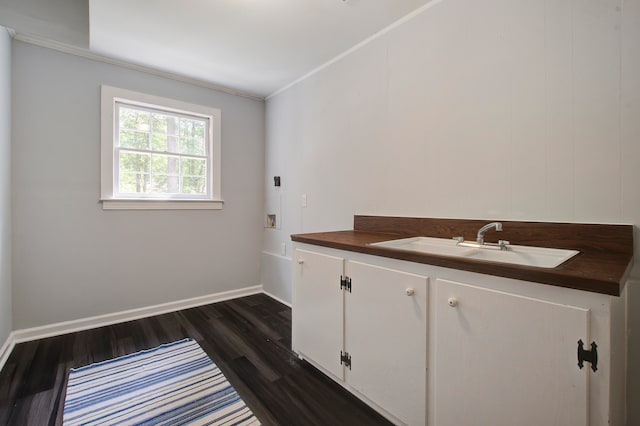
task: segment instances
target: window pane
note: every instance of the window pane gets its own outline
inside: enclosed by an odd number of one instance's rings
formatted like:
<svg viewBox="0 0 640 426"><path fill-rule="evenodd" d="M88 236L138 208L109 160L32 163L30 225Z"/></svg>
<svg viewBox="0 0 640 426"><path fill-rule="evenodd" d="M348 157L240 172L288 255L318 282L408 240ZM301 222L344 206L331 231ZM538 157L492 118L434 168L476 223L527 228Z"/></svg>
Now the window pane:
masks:
<svg viewBox="0 0 640 426"><path fill-rule="evenodd" d="M150 154L143 154L124 151L120 151L120 171L125 172L150 173Z"/></svg>
<svg viewBox="0 0 640 426"><path fill-rule="evenodd" d="M120 133L120 146L125 148L144 149L148 149L149 145L149 134L145 132L134 131L128 130L122 130Z"/></svg>
<svg viewBox="0 0 640 426"><path fill-rule="evenodd" d="M179 152L178 145L178 138L175 136L166 135L162 134L153 134L152 139L152 150L158 152L172 152L177 153Z"/></svg>
<svg viewBox="0 0 640 426"><path fill-rule="evenodd" d="M152 169L153 173L152 180L152 192L161 193L179 193L179 158L175 156L171 156L154 154L152 157Z"/></svg>
<svg viewBox="0 0 640 426"><path fill-rule="evenodd" d="M168 187L167 176L153 173L152 179L151 192L158 193L168 193Z"/></svg>
<svg viewBox="0 0 640 426"><path fill-rule="evenodd" d="M151 113L152 127L152 131L155 133L160 133L170 135L177 135L178 133L177 117L161 114L155 113Z"/></svg>
<svg viewBox="0 0 640 426"><path fill-rule="evenodd" d="M205 155L205 132L206 126L204 121L199 120L180 119L180 152L184 154L201 155Z"/></svg>
<svg viewBox="0 0 640 426"><path fill-rule="evenodd" d="M119 117L120 129L140 130L147 132L150 130L149 120L150 122L150 113L146 111L142 111L125 107L120 107L119 112Z"/></svg>
<svg viewBox="0 0 640 426"><path fill-rule="evenodd" d="M152 136L152 150L158 152L164 152L168 151L168 140L167 135L154 133Z"/></svg>
<svg viewBox="0 0 640 426"><path fill-rule="evenodd" d="M149 184L149 175L141 173L133 173L121 172L119 176L119 193L144 193L148 192Z"/></svg>
<svg viewBox="0 0 640 426"><path fill-rule="evenodd" d="M205 145L204 140L194 139L180 139L180 152L185 154L194 155L200 155L204 156L206 154L205 149Z"/></svg>
<svg viewBox="0 0 640 426"><path fill-rule="evenodd" d="M184 177L186 175L193 176L206 176L206 159L192 159L182 158L182 168L181 173Z"/></svg>
<svg viewBox="0 0 640 426"><path fill-rule="evenodd" d="M152 127L152 148L154 151L165 152L178 152L178 117L155 113L151 113Z"/></svg>
<svg viewBox="0 0 640 426"><path fill-rule="evenodd" d="M152 169L154 174L171 174L178 175L179 171L179 157L155 154L152 157Z"/></svg>
<svg viewBox="0 0 640 426"><path fill-rule="evenodd" d="M206 179L198 177L183 177L183 181L182 192L184 194L206 194Z"/></svg>
<svg viewBox="0 0 640 426"><path fill-rule="evenodd" d="M175 193L179 193L179 176L175 175L153 174L152 181L151 192L156 193L168 194Z"/></svg>

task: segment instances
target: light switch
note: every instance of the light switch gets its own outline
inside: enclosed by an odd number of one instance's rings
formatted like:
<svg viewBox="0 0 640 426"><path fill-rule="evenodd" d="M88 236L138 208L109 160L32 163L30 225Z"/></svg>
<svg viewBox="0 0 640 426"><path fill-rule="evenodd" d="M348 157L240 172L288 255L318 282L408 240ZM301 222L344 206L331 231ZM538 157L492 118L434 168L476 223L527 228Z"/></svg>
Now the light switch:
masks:
<svg viewBox="0 0 640 426"><path fill-rule="evenodd" d="M301 207L306 208L307 206L307 195L306 193L301 195Z"/></svg>

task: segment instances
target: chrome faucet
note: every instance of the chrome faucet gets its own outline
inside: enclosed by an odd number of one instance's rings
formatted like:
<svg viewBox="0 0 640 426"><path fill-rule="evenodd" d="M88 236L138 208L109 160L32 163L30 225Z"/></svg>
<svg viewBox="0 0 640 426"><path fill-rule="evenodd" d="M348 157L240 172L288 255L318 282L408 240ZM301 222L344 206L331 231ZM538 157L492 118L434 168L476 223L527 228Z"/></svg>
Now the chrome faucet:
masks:
<svg viewBox="0 0 640 426"><path fill-rule="evenodd" d="M484 235L490 230L494 228L495 228L496 231L502 231L502 223L500 222L493 222L488 224L487 224L480 228L477 233L477 240L476 240L479 245L483 245L484 243Z"/></svg>
<svg viewBox="0 0 640 426"><path fill-rule="evenodd" d="M469 242L464 240L463 236L452 238L457 241L456 246L484 249L505 250L509 250L510 246L510 242L505 240L499 240L498 243L485 243L484 238L485 235L489 230L494 229L497 231L502 231L502 222L492 222L486 225L485 225L478 230L476 242Z"/></svg>

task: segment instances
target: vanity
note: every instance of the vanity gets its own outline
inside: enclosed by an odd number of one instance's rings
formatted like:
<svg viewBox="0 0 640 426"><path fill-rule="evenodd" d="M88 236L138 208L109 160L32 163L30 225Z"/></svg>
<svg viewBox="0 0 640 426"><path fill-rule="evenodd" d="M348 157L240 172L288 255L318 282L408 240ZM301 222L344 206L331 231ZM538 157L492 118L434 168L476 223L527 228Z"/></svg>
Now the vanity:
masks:
<svg viewBox="0 0 640 426"><path fill-rule="evenodd" d="M494 223L481 234L477 233L490 221L446 219L355 216L353 230L293 235L293 316L292 347L296 353L396 424L448 426L481 425L530 425L587 426L624 424L626 373L625 292L624 284L633 259L633 227L629 225L610 225L500 221L501 232ZM560 256L549 263L547 256Z"/></svg>

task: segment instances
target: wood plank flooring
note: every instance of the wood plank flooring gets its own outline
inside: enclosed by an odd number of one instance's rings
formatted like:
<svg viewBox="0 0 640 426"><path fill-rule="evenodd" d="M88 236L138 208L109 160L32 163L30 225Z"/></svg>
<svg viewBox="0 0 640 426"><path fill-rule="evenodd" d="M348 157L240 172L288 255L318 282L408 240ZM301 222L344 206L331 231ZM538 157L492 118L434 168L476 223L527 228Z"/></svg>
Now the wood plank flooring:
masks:
<svg viewBox="0 0 640 426"><path fill-rule="evenodd" d="M117 357L188 337L194 339L220 368L244 400L264 425L389 425L389 422L304 361L300 361L291 350L291 309L262 294L242 298L138 320L16 345L0 375L0 425L61 425L66 380L69 369Z"/></svg>

